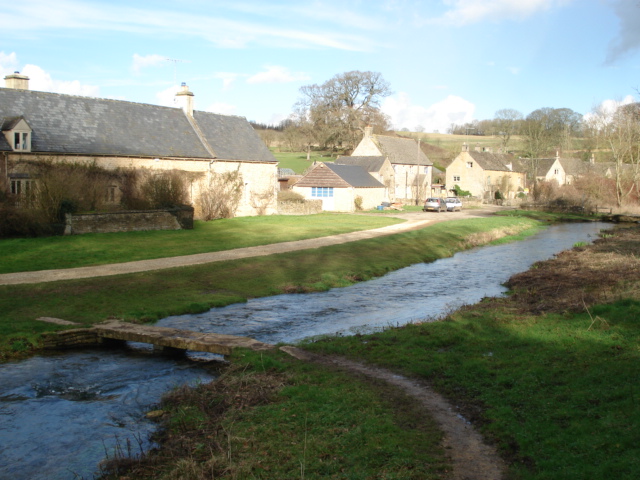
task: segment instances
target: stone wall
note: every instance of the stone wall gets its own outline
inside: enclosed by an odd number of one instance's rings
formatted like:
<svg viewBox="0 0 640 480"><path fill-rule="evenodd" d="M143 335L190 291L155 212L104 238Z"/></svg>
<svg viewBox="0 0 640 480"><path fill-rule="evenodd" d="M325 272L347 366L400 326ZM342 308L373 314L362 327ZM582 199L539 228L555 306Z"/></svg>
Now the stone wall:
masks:
<svg viewBox="0 0 640 480"><path fill-rule="evenodd" d="M170 230L193 229L193 208L184 206L171 209L138 211L130 211L84 214L66 214L65 235L73 235L89 233L103 233L150 230Z"/></svg>
<svg viewBox="0 0 640 480"><path fill-rule="evenodd" d="M322 211L322 200L307 200L303 202L283 201L278 201L278 214L283 215L305 215L321 213Z"/></svg>

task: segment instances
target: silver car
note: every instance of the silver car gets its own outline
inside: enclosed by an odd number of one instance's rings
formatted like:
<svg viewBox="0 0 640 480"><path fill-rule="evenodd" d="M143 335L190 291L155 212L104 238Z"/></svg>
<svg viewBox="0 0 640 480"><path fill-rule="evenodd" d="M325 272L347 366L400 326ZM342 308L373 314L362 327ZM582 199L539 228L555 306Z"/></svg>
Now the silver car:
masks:
<svg viewBox="0 0 640 480"><path fill-rule="evenodd" d="M447 207L447 211L461 211L462 209L462 203L460 199L456 197L446 197L445 202Z"/></svg>
<svg viewBox="0 0 640 480"><path fill-rule="evenodd" d="M431 211L439 212L443 211L447 212L447 205L443 198L432 197L434 198L427 198L424 205L423 210L424 212Z"/></svg>

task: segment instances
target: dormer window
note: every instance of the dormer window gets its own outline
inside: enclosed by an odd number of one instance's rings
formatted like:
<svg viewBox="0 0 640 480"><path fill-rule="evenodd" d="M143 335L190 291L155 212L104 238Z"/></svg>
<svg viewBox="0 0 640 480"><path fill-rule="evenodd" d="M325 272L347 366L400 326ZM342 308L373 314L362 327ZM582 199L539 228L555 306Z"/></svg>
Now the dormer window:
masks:
<svg viewBox="0 0 640 480"><path fill-rule="evenodd" d="M2 132L13 151L20 152L31 152L31 135L32 131L30 127L23 117L6 118L2 124Z"/></svg>

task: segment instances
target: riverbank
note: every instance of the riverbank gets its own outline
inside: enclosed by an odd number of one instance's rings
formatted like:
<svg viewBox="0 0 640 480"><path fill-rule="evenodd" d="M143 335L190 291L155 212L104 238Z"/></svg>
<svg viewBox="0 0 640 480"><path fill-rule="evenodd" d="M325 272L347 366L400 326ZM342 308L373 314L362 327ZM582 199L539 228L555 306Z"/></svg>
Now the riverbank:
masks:
<svg viewBox="0 0 640 480"><path fill-rule="evenodd" d="M459 251L503 236L536 231L542 225L533 219L494 216L442 222L418 230L348 243L279 254L132 274L24 285L0 285L0 360L30 354L40 347L40 334L70 327L36 321L40 317L52 317L89 325L112 318L135 322L147 322L173 315L202 312L212 308L245 301L250 298L286 293L321 291L369 279L406 266L450 256Z"/></svg>
<svg viewBox="0 0 640 480"><path fill-rule="evenodd" d="M443 394L496 446L508 466L505 478L528 479L635 479L639 456L636 434L640 425L640 397L636 389L638 365L640 264L640 231L634 228L618 230L590 246L580 246L511 279L512 296L488 300L453 313L441 322L410 325L371 335L325 339L304 345L304 349L323 355L339 355L383 367L426 384ZM423 405L410 396L391 397L387 385L325 365L300 362L280 352L259 355L244 353L233 359L234 368L226 373L221 382L175 392L163 406L162 448L133 466L133 478L206 478L236 478L252 475L259 478L453 478L450 460Z"/></svg>

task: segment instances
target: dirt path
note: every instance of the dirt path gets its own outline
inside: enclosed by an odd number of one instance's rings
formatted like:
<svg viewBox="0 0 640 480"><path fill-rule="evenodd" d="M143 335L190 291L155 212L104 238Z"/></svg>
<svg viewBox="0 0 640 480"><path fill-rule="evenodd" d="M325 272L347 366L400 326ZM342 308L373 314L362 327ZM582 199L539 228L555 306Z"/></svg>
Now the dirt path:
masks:
<svg viewBox="0 0 640 480"><path fill-rule="evenodd" d="M302 250L340 244L420 229L426 226L443 221L488 216L500 207L486 207L481 209L465 210L461 212L437 213L412 212L406 213L399 212L395 217L405 219L405 223L374 229L323 237L215 252L113 264L85 267L4 274L0 274L0 285L10 285L36 283L117 275L195 265Z"/></svg>
<svg viewBox="0 0 640 480"><path fill-rule="evenodd" d="M293 347L281 347L282 350L300 360L330 365L357 374L384 381L396 388L400 389L418 401L429 413L439 426L444 435L443 445L451 459L453 467L452 480L502 480L506 471L506 466L493 447L485 443L482 437L464 417L457 413L457 409L444 398L427 386L387 370L358 363L339 357L331 357L318 355Z"/></svg>

